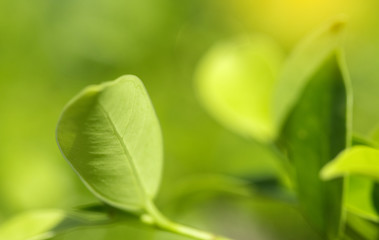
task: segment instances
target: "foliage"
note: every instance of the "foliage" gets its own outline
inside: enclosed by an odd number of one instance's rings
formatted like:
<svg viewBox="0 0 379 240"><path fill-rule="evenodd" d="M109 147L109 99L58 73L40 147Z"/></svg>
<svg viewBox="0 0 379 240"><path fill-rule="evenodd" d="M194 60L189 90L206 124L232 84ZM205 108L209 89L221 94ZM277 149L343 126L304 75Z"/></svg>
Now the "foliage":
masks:
<svg viewBox="0 0 379 240"><path fill-rule="evenodd" d="M57 127L57 141L64 156L72 166L92 193L105 202L116 207L134 212L141 212L156 194L160 183L162 160L162 138L158 121L147 94L140 80L132 76L124 76L113 82L88 87L70 102L64 110Z"/></svg>
<svg viewBox="0 0 379 240"><path fill-rule="evenodd" d="M379 219L379 192L377 163L379 156L377 148L378 134L374 133L372 139L352 137L352 89L341 43L345 27L345 20L337 19L315 31L297 46L289 57L284 60L284 53L272 39L259 35L249 36L218 44L201 60L195 75L195 85L200 101L208 112L226 128L248 139L253 139L267 148L277 161L268 173L258 171L248 176L241 174L237 176L212 174L190 178L176 189L167 189L162 193L173 206L182 205L182 200L203 192L221 192L233 198L242 197L249 203L259 198L281 204L287 208L293 207L311 227L311 239L377 239ZM112 234L107 235L109 227L114 233L119 226L129 226L121 235L153 240L158 234L167 234L163 238L183 239L224 240L231 239L216 234L212 227L202 226L206 231L176 223L163 215L156 205L158 193L161 187L163 162L163 137L157 115L142 81L135 76L125 75L114 81L88 86L68 103L62 113L56 129L56 137L61 153L88 189L100 201L93 206L80 208L75 211L67 211L55 209L36 211L19 215L0 226L0 238L9 240L70 239L77 229L83 228L85 238L100 231L106 235L102 239L112 239ZM225 231L225 235L238 239L233 233ZM232 219L226 219L228 224L235 224ZM242 168L249 164L243 161Z"/></svg>
<svg viewBox="0 0 379 240"><path fill-rule="evenodd" d="M298 202L297 206L305 218L324 239L349 238L355 239L359 234L366 236L359 230L361 225L368 225L377 218L374 212L365 213L360 203L365 196L365 191L378 191L369 189L352 194L354 186L349 180L351 174L359 174L373 179L377 177L376 162L378 156L375 149L371 147L349 147L353 144L352 133L352 91L341 48L341 40L343 35L344 21L338 19L316 31L303 41L288 58L283 67L281 76L275 85L275 90L267 89L265 94L271 94L271 130L277 137L272 140L272 144L278 148L282 154L283 167L288 176ZM233 87L225 85L223 78L233 79L229 75L222 73L222 63L233 60L233 54L228 56L209 62L202 63L200 69L206 68L213 76L203 70L198 78L201 83L197 85L199 91L210 96L201 98L206 106L213 105L214 109L223 109L212 98L218 94L219 99L227 95L223 92L232 92ZM261 96L263 90L259 87L255 89L241 82L228 80L253 95ZM231 113L227 109L229 102L224 102L224 114L234 114L235 118L246 116L242 111ZM252 118L248 123L257 128L261 126ZM218 92L206 91L205 86L209 89L223 88ZM251 73L247 78L254 79L260 76ZM242 72L239 65L231 69L237 72ZM237 92L233 92L236 102L241 95ZM259 56L249 62L264 61ZM235 53L250 51L246 46L245 50L238 49ZM352 195L359 199L358 204L352 201ZM256 134L255 138L263 140L260 133ZM375 193L368 202L375 201ZM228 97L228 101L233 102L233 97ZM210 51L210 56L216 55ZM344 179L337 178L345 175ZM251 106L258 103L251 102ZM372 236L367 239L376 239ZM269 75L268 69L265 76ZM249 101L244 103L249 106Z"/></svg>

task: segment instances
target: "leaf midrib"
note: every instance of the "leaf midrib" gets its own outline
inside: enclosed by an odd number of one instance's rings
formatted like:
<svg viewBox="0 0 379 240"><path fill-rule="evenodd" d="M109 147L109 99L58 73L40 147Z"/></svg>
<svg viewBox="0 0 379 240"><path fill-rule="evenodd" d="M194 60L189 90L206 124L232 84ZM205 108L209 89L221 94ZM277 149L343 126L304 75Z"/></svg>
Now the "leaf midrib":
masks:
<svg viewBox="0 0 379 240"><path fill-rule="evenodd" d="M127 165L131 167L132 173L133 178L139 187L138 189L141 196L143 200L147 200L147 196L144 190L145 190L141 180L138 174L137 168L136 167L133 161L133 159L124 141L122 136L119 133L116 126L112 120L112 119L99 100L99 105L102 112L109 123L110 124L114 134L117 138L123 150L124 154L124 155L127 160L130 159L130 161L127 161Z"/></svg>

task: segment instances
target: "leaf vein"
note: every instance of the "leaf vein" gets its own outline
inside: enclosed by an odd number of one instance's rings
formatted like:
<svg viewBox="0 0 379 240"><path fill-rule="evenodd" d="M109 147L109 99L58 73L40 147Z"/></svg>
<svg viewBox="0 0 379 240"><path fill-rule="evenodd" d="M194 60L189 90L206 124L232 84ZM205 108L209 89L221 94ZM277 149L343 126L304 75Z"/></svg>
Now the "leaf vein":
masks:
<svg viewBox="0 0 379 240"><path fill-rule="evenodd" d="M117 138L121 146L126 157L124 158L129 159L131 160L127 162L131 169L133 174L132 173L133 178L139 186L139 192L142 198L142 199L146 199L146 195L144 191L144 187L140 178L139 177L137 169L132 159L132 157L122 137L119 133L117 128L112 120L112 119L108 113L105 109L103 105L99 102L99 104L101 111L111 126L114 134Z"/></svg>

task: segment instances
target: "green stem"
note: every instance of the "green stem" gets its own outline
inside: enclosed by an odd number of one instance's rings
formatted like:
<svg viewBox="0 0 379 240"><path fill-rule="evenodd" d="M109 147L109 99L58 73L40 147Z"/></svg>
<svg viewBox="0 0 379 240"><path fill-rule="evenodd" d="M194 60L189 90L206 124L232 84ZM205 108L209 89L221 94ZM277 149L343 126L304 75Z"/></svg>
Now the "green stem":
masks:
<svg viewBox="0 0 379 240"><path fill-rule="evenodd" d="M160 212L156 207L152 201L147 201L146 207L147 215L142 216L142 221L148 224L153 225L163 230L175 233L195 239L200 240L233 240L231 239L214 235L214 234L203 231L193 228L176 223L171 221L164 216Z"/></svg>

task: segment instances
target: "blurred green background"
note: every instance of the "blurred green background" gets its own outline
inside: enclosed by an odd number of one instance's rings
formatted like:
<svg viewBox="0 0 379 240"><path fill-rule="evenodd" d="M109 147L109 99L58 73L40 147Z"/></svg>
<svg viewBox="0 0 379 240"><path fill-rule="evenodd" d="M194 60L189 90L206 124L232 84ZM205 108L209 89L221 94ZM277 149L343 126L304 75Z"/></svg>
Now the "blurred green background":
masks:
<svg viewBox="0 0 379 240"><path fill-rule="evenodd" d="M165 162L162 186L157 202L170 217L189 224L223 233L238 239L295 239L316 239L298 213L282 204L258 199L254 200L228 196L213 197L208 194L198 194L173 204L168 197L175 194L176 185L184 178L203 173L222 173L245 177L275 172L275 158L266 147L253 140L244 139L225 129L209 116L198 102L193 83L193 76L198 62L211 46L219 42L248 34L265 34L276 40L286 55L300 39L320 24L340 14L345 14L348 20L348 29L346 39L346 54L354 91L354 131L362 136L369 135L379 121L379 113L376 109L379 98L379 2L375 0L352 1L268 0L184 0L180 1L170 0L82 0L78 1L36 0L2 0L0 7L0 223L9 217L25 210L43 208L60 208L69 209L78 205L96 202L61 156L55 141L55 127L60 113L66 102L86 85L114 79L124 74L135 74L143 80L155 106L163 131L165 146ZM128 234L136 239L147 239L147 234L154 234L154 239L183 239L173 235L159 232L149 233L142 230L123 226L114 226L102 229L76 231L60 238L67 239L117 239Z"/></svg>

